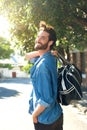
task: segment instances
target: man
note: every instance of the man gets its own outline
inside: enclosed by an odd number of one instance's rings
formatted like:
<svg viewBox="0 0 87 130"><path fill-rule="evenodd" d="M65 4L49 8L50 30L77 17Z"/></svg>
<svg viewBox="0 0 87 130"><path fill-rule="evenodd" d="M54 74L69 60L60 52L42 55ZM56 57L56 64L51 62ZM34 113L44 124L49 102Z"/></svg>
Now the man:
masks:
<svg viewBox="0 0 87 130"><path fill-rule="evenodd" d="M56 34L53 28L54 27L48 26L44 23L40 23L40 29L38 33L37 37L35 41L35 50L37 50L37 55L35 56L39 58L36 58L34 65L31 69L31 71L30 71L33 88L29 101L29 113L33 114L32 115L33 122L34 124L35 130L49 130L47 129L54 130L63 130L63 112L61 107L60 104L58 104L56 100L57 96L57 75L56 62L56 58L52 55L51 50L54 45L55 45L56 39Z"/></svg>

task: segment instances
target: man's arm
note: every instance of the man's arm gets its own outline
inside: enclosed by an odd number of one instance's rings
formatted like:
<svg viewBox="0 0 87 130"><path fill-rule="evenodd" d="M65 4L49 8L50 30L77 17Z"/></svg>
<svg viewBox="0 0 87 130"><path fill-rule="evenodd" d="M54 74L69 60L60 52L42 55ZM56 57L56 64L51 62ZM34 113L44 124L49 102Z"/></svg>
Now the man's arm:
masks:
<svg viewBox="0 0 87 130"><path fill-rule="evenodd" d="M35 51L27 53L26 53L25 57L28 61L29 60L31 59L39 56L39 51Z"/></svg>
<svg viewBox="0 0 87 130"><path fill-rule="evenodd" d="M26 53L25 57L28 61L29 60L36 57L40 56L40 52L38 51L34 51L32 52ZM52 50L51 53L56 56L58 56L58 52L56 50Z"/></svg>

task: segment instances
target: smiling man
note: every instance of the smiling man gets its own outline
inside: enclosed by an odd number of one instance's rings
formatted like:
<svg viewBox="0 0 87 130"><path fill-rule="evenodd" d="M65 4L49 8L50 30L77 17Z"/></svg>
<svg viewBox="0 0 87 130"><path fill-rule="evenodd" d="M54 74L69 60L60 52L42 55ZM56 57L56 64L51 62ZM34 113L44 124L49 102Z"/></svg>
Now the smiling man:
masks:
<svg viewBox="0 0 87 130"><path fill-rule="evenodd" d="M36 59L34 65L31 69L31 71L30 71L33 88L29 101L29 113L33 114L32 115L33 122L34 124L35 130L49 130L47 129L54 130L63 130L63 112L61 107L60 104L58 104L56 100L57 96L57 73L56 64L56 60L55 56L52 55L51 50L54 45L55 45L56 39L56 34L54 28L50 26L47 26L45 23L41 22L40 24L40 28L36 39L35 42L35 50L38 50L39 57L37 58Z"/></svg>

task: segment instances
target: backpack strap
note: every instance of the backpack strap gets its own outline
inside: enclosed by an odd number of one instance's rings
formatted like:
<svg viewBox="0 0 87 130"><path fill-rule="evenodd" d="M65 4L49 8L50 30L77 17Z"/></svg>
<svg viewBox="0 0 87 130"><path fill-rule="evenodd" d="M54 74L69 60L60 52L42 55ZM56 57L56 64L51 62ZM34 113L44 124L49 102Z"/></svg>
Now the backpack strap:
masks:
<svg viewBox="0 0 87 130"><path fill-rule="evenodd" d="M59 52L57 58L62 64L62 65L66 65L71 64L68 60L66 60Z"/></svg>

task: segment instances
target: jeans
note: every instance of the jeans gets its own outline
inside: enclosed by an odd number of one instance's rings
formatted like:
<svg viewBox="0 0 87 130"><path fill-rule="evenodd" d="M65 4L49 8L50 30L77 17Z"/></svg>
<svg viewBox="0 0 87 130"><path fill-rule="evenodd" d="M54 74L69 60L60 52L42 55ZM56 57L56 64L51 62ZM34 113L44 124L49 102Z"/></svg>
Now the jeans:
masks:
<svg viewBox="0 0 87 130"><path fill-rule="evenodd" d="M51 124L44 124L37 122L39 123L34 123L35 130L63 130L63 113L58 120Z"/></svg>

